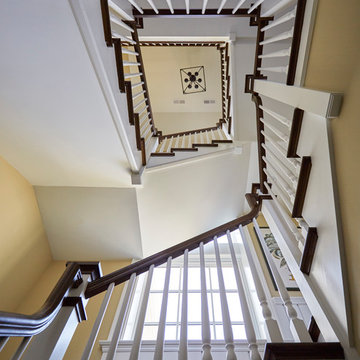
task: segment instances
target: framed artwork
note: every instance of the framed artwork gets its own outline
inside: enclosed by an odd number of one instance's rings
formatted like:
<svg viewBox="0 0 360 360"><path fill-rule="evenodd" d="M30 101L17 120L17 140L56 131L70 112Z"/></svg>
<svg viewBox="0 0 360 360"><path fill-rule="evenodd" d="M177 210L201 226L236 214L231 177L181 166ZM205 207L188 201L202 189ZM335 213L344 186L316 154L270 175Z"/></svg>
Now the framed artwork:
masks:
<svg viewBox="0 0 360 360"><path fill-rule="evenodd" d="M260 230L264 238L266 244L272 256L272 259L286 287L288 291L300 291L294 277L293 276L279 247L273 235L268 227L260 227ZM266 264L271 280L276 291L278 290L271 270L269 264L265 255L259 238L254 228L253 231L254 231L260 247L262 255Z"/></svg>
<svg viewBox="0 0 360 360"><path fill-rule="evenodd" d="M202 92L206 92L206 84L205 77L204 66L198 66L194 67L180 69L180 73L182 86L183 94L189 94Z"/></svg>

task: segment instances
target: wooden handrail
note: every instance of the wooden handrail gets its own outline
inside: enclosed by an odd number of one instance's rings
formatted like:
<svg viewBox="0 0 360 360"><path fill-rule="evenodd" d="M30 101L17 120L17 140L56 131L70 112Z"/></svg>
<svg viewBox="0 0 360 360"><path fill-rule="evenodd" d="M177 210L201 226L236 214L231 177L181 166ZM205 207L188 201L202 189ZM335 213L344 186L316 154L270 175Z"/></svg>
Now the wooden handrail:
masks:
<svg viewBox="0 0 360 360"><path fill-rule="evenodd" d="M248 203L251 209L249 213L215 228L176 245L148 257L114 272L111 273L90 283L87 288L85 294L86 298L92 297L106 290L109 285L114 282L116 286L128 280L133 273L140 274L148 271L151 265L157 266L166 262L169 257L175 258L182 255L187 248L190 251L197 248L201 242L205 244L213 240L214 236L221 236L225 234L227 230L233 231L237 229L240 225L245 226L252 222L253 218L257 217L261 207L261 198L256 194L247 193L245 196Z"/></svg>
<svg viewBox="0 0 360 360"><path fill-rule="evenodd" d="M43 331L48 326L58 313L62 305L64 297L71 288L79 285L82 281L81 274L92 274L92 281L101 276L101 270L98 262L86 262L82 263L76 262L69 262L63 274L50 294L41 308L36 313L29 315L0 311L0 337L17 336L33 336Z"/></svg>
<svg viewBox="0 0 360 360"><path fill-rule="evenodd" d="M155 127L152 109L150 101L149 89L148 88L146 79L141 50L136 24L135 22L130 22L126 21L125 23L130 26L134 30L131 35L132 35L132 38L135 42L134 48L136 52L139 55L136 55L136 61L141 64L139 66L140 73L143 75L140 75L141 82L143 82L143 88L146 92L143 97L146 99L146 106L147 104L149 109L150 115L150 122L152 131L156 136L157 131Z"/></svg>
<svg viewBox="0 0 360 360"><path fill-rule="evenodd" d="M306 0L297 0L297 6L294 27L294 31L293 36L290 55L288 72L286 84L289 85L294 85L298 57L300 45L302 29L305 12L306 4Z"/></svg>
<svg viewBox="0 0 360 360"><path fill-rule="evenodd" d="M266 168L266 164L263 158L266 155L265 150L261 145L265 142L265 138L262 132L264 129L264 124L260 120L263 116L263 111L260 107L262 104L262 100L258 94L252 94L252 101L255 103L256 111L257 137L258 153L259 178L260 180L260 189L263 194L267 193L267 189L265 188L264 184L267 180L267 176L264 171L265 166Z"/></svg>
<svg viewBox="0 0 360 360"><path fill-rule="evenodd" d="M185 249L192 250L198 247L201 242L205 244L210 241L216 236L220 236L225 234L227 230L233 231L237 229L239 225L246 225L252 222L252 219L257 216L260 210L262 197L257 194L245 194L246 198L251 209L249 213L181 243L109 274L105 276L102 276L99 262L69 262L63 274L39 311L31 315L27 315L8 312L0 312L0 337L19 336L32 336L41 332L48 326L58 313L62 305L67 293L70 289L78 286L82 281L81 274L90 274L91 278L85 294L88 299L106 290L109 284L113 282L117 285L122 283L129 279L132 273L140 274L147 271L151 265L157 266L166 262L169 256L175 258L182 255Z"/></svg>
<svg viewBox="0 0 360 360"><path fill-rule="evenodd" d="M218 128L216 125L215 127L211 127L198 129L181 132L169 134L161 135L160 140L160 141L166 138L169 138L177 136L189 135L194 134L200 132L215 130L219 129Z"/></svg>
<svg viewBox="0 0 360 360"><path fill-rule="evenodd" d="M110 21L110 17L108 4L108 0L101 0L101 9L103 25L104 35L105 40L106 44L108 47L112 47L113 44L112 39L111 26Z"/></svg>
<svg viewBox="0 0 360 360"><path fill-rule="evenodd" d="M133 16L136 18L140 17L141 18L157 17L184 18L199 17L203 18L212 17L216 18L223 17L247 17L252 18L256 16L255 14L251 13L249 14L247 8L241 8L234 14L232 13L233 9L222 9L220 13L217 13L217 9L206 9L205 13L202 12L202 9L190 9L190 13L188 15L185 9L174 9L174 13L171 13L169 9L158 9L158 14L152 9L143 9L143 13L141 13L137 10L133 8Z"/></svg>
<svg viewBox="0 0 360 360"><path fill-rule="evenodd" d="M161 47L170 46L183 46L181 47L188 46L200 46L204 47L208 46L213 47L221 45L223 45L226 43L223 41L140 41L140 46L163 46Z"/></svg>

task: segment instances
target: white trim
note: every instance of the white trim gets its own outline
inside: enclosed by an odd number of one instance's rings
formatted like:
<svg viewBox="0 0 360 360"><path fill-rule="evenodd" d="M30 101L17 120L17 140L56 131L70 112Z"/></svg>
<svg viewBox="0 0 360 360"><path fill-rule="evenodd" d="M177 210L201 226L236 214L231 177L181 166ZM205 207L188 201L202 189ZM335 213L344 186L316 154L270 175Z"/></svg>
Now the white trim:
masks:
<svg viewBox="0 0 360 360"><path fill-rule="evenodd" d="M137 172L141 169L140 168L138 161L134 155L132 147L127 135L121 113L115 98L115 95L113 91L98 48L96 42L90 23L83 5L82 0L68 0L81 35L98 80L100 86L106 103L113 120L114 125L132 171ZM125 93L120 95L125 97Z"/></svg>
<svg viewBox="0 0 360 360"><path fill-rule="evenodd" d="M301 272L298 261L294 256L287 243L287 238L292 235L281 215L274 205L272 200L263 200L262 212L271 230L275 237L277 242L298 285L311 312L316 318L317 323L326 341L341 341L343 346L348 344L348 338L345 330L337 322L327 301L317 288L316 284L312 282L312 279Z"/></svg>
<svg viewBox="0 0 360 360"><path fill-rule="evenodd" d="M299 86L304 86L311 46L316 16L318 4L318 0L307 0L306 5L303 24L302 29L301 40L299 48L299 52L298 56L296 72L295 76L294 85Z"/></svg>
<svg viewBox="0 0 360 360"><path fill-rule="evenodd" d="M334 118L339 115L343 96L342 93L325 92L296 86L289 86L284 84L263 80L254 80L254 91L260 94L284 103L321 116L325 118Z"/></svg>
<svg viewBox="0 0 360 360"><path fill-rule="evenodd" d="M171 340L165 340L164 352L170 352L177 353L179 346L179 341ZM221 352L226 353L225 344L224 340L212 340L212 352ZM118 353L130 352L132 345L132 341L120 341L118 347L116 351ZM156 341L142 341L141 346L141 352L154 352L155 346ZM235 352L244 352L248 353L249 351L248 345L247 341L234 341L235 347ZM189 352L196 351L200 351L201 347L201 340L189 340L188 345ZM109 347L109 341L100 341L102 353L106 353ZM265 347L266 341L264 340L258 340L259 351L263 353Z"/></svg>

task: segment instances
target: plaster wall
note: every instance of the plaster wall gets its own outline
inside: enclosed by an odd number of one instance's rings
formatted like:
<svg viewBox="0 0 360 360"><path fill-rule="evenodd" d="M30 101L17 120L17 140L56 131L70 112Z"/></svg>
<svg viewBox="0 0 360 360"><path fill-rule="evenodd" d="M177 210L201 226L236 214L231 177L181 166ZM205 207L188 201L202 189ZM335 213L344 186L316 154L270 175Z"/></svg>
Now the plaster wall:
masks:
<svg viewBox="0 0 360 360"><path fill-rule="evenodd" d="M183 163L179 165L151 170L143 174L143 187L137 189L137 193L143 250L143 255L147 256L181 242L233 219L243 214L243 198L245 190L250 152L250 144L244 144L242 154L228 153L205 159Z"/></svg>
<svg viewBox="0 0 360 360"><path fill-rule="evenodd" d="M59 260L115 260L131 258L140 258L142 254L136 192L135 188L92 188L70 187L36 187L36 194L54 259Z"/></svg>
<svg viewBox="0 0 360 360"><path fill-rule="evenodd" d="M156 123L156 127L162 130L163 134L168 134L180 132L190 130L198 129L210 127L214 127L219 120L223 115L220 113L213 112L195 113L197 114L184 112L179 113L169 112L155 112L154 116Z"/></svg>
<svg viewBox="0 0 360 360"><path fill-rule="evenodd" d="M15 311L26 294L32 287L37 279L52 260L49 246L43 225L34 190L30 183L13 167L0 157L0 265L0 287L1 291L0 300L0 309L3 311Z"/></svg>

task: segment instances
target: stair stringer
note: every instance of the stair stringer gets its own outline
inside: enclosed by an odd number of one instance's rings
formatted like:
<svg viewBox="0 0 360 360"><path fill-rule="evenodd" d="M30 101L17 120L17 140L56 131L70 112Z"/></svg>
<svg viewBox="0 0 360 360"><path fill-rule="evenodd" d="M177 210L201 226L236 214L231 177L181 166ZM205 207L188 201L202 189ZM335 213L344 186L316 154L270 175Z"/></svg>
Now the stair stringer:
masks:
<svg viewBox="0 0 360 360"><path fill-rule="evenodd" d="M136 141L133 127L129 124L126 94L120 93L118 86L117 79L115 57L112 48L108 49L105 44L103 37L102 22L100 5L100 1L68 0L75 19L79 28L82 38L95 72L105 100L114 123L114 129L117 133L126 155L131 172L138 173L142 167L142 163L141 152L137 150ZM131 13L132 9L130 4L124 4L121 7Z"/></svg>

